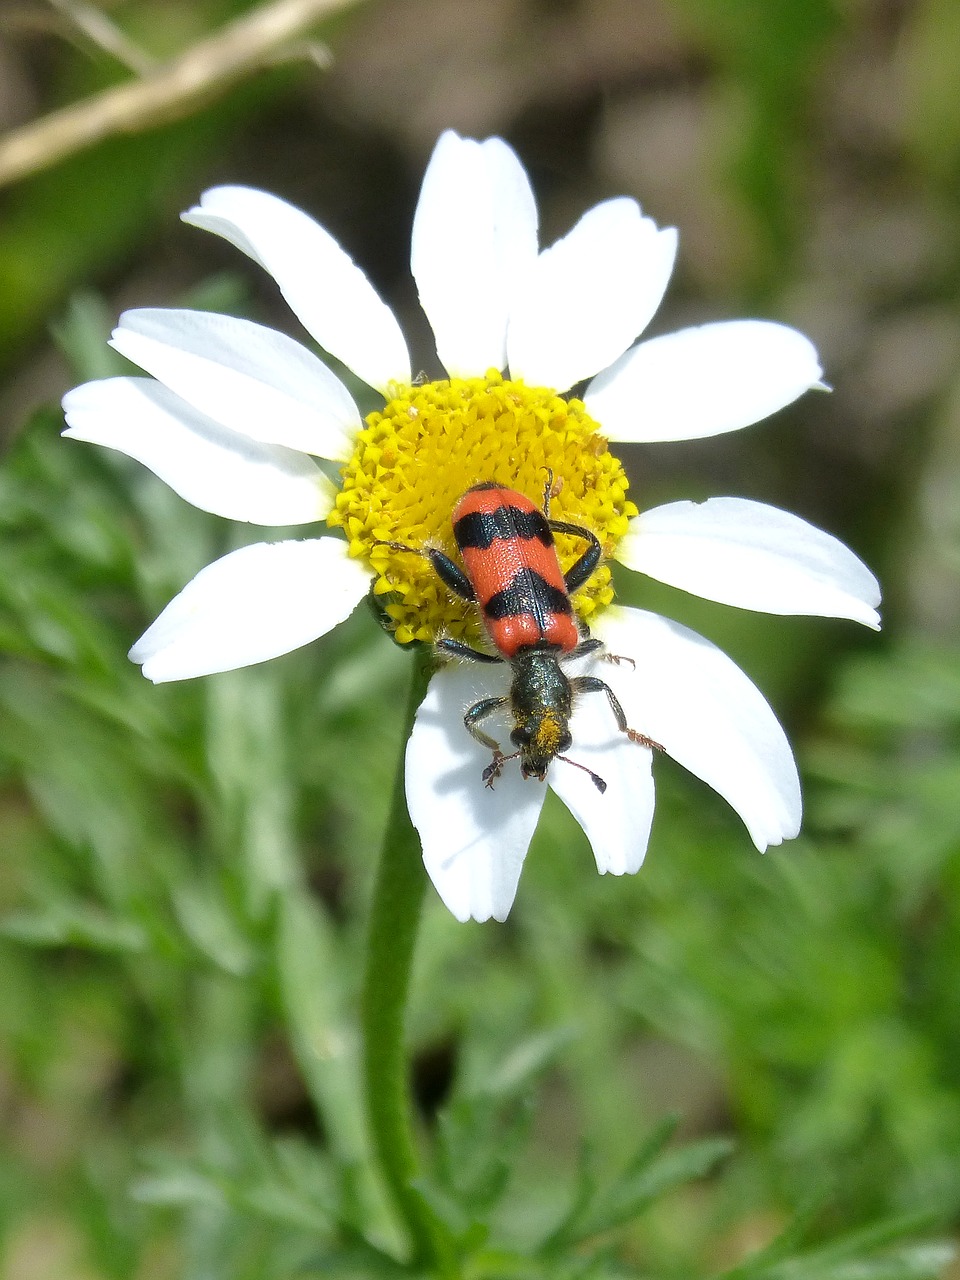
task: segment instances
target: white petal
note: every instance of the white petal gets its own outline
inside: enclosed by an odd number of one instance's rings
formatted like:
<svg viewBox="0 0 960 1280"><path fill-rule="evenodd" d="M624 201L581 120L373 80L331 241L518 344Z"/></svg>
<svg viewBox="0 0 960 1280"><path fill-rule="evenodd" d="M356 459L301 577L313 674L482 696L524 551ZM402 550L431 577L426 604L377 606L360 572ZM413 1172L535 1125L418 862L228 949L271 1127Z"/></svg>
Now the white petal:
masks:
<svg viewBox="0 0 960 1280"><path fill-rule="evenodd" d="M546 787L534 779L524 780L514 762L510 762L492 789L485 786L480 775L492 757L470 737L463 723L463 713L474 701L505 692L508 672L466 664L441 668L434 676L416 717L406 754L405 783L409 815L420 836L426 870L445 905L460 920L505 919L513 903L522 866L544 800ZM493 718L487 732L507 745L506 730Z"/></svg>
<svg viewBox="0 0 960 1280"><path fill-rule="evenodd" d="M369 385L385 393L389 382L410 383L411 373L406 345L396 320L365 276L328 232L302 211L271 194L242 186L223 186L206 191L199 205L186 212L182 220L222 236L256 261L274 278L288 304L317 342Z"/></svg>
<svg viewBox="0 0 960 1280"><path fill-rule="evenodd" d="M575 764L586 766L606 782L606 791L601 793L586 772L562 760L552 762L548 775L549 784L579 822L591 844L599 872L620 875L638 872L647 848L654 811L654 792L651 749L630 742L617 727L605 695L591 693L580 695L571 724L574 743L567 754ZM607 681L607 663L591 662L589 672Z"/></svg>
<svg viewBox="0 0 960 1280"><path fill-rule="evenodd" d="M697 595L737 607L777 614L812 615L849 618L879 630L880 587L872 572L841 541L792 514L758 502L720 496L698 504L684 500L652 509L635 518L615 557L630 568Z"/></svg>
<svg viewBox="0 0 960 1280"><path fill-rule="evenodd" d="M769 705L749 678L713 644L689 629L652 613L633 609L615 609L604 614L593 629L612 652L634 660L635 668L628 662L607 665L604 677L619 697L631 727L660 743L669 755L721 794L742 818L758 850L798 835L801 817L801 795L795 762L787 738Z"/></svg>
<svg viewBox="0 0 960 1280"><path fill-rule="evenodd" d="M133 647L128 656L143 667L144 675L156 683L190 678L254 664L299 648L329 631L350 614L369 589L369 572L356 560L349 559L345 542L332 536L313 540L254 544L240 548L207 566L176 596Z"/></svg>
<svg viewBox="0 0 960 1280"><path fill-rule="evenodd" d="M665 292L676 254L677 236L675 229L658 230L653 220L643 217L636 202L625 197L604 202L586 213L567 236L542 253L526 276L511 314L508 335L508 355L511 374L533 385L562 391L611 364L650 322Z"/></svg>
<svg viewBox="0 0 960 1280"><path fill-rule="evenodd" d="M171 309L143 309L124 312L110 344L203 413L251 439L284 446L339 461L348 458L361 420L355 403L343 384L316 356L288 336L247 320L208 312Z"/></svg>
<svg viewBox="0 0 960 1280"><path fill-rule="evenodd" d="M143 464L192 505L229 519L265 525L304 524L323 519L333 506L336 492L334 485L301 453L253 441L234 433L196 411L161 384L146 378L121 377L87 383L69 392L62 401L68 426L63 435L118 450Z"/></svg>
<svg viewBox="0 0 960 1280"><path fill-rule="evenodd" d="M504 369L506 362L506 335L510 304L518 283L537 256L537 211L527 175L513 150L498 137L479 143L448 130L439 139L426 171L413 225L411 263L422 306L435 333L438 356L451 376L479 376L491 368Z"/></svg>
<svg viewBox="0 0 960 1280"><path fill-rule="evenodd" d="M604 435L619 442L651 442L698 439L752 425L796 400L804 391L820 384L822 372L815 347L799 332L782 324L753 320L715 323L687 329L640 343L594 379L583 398L590 414L602 424Z"/></svg>

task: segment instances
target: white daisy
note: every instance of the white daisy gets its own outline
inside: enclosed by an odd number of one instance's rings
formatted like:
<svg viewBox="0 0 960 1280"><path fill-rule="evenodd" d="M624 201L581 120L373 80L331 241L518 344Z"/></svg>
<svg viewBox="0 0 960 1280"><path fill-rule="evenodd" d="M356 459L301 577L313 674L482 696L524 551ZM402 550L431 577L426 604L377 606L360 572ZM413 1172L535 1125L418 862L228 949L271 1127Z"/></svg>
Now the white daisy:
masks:
<svg viewBox="0 0 960 1280"><path fill-rule="evenodd" d="M562 240L538 253L536 208L529 181L513 150L498 138L477 142L446 132L428 165L414 222L411 265L448 379L414 383L406 344L394 316L340 246L307 215L270 194L242 187L215 187L183 218L229 240L268 271L315 342L384 396L384 407L363 421L347 388L311 351L285 335L243 319L189 310L136 310L123 314L112 345L151 375L87 383L64 397L68 436L118 449L146 465L190 503L228 518L267 526L326 521L330 531L315 539L255 543L204 568L166 608L129 653L154 682L189 678L263 661L315 640L348 616L372 586L397 642L482 639L479 615L443 587L427 560L382 544L433 545L454 553L449 512L470 485L491 480L540 501L547 471L556 477L553 518L591 528L609 559L700 596L757 611L847 617L877 628L879 588L871 572L839 541L788 513L738 497L671 503L639 514L609 443L703 438L756 423L821 382L817 353L805 336L783 325L753 320L705 325L633 345L660 304L675 260L677 232L657 228L632 199L611 199L590 210ZM573 597L577 614L622 662L576 659L571 672L600 671L635 727L729 800L760 850L797 834L802 811L792 750L770 707L749 679L708 640L655 614L615 605L609 568L603 565ZM506 918L546 789L508 765L492 790L480 781L490 756L463 728L464 708L507 687L508 669L454 662L436 670L406 752L406 795L428 872L444 902L459 919ZM600 872L635 872L643 860L654 807L650 751L618 731L606 698L580 698L571 720L574 759L608 783L602 795L585 771L554 759L546 779L588 834ZM567 534L557 544L565 571L583 548ZM323 475L313 456L342 464L339 489ZM562 395L592 377L581 400Z"/></svg>

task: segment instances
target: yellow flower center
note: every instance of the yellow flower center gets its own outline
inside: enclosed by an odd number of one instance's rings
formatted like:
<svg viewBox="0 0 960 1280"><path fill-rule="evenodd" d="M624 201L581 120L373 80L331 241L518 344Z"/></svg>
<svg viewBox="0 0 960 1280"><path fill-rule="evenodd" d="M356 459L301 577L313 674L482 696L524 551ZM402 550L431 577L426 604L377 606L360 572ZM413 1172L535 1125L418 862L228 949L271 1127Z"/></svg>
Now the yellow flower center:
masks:
<svg viewBox="0 0 960 1280"><path fill-rule="evenodd" d="M343 487L327 523L345 529L351 555L366 560L375 575L374 588L398 642L433 641L442 634L475 645L483 633L478 611L450 593L425 557L380 544L394 541L413 548L435 547L458 560L450 512L466 490L487 480L518 491L541 505L549 473L553 473L550 518L587 527L599 538L605 557L611 554L638 509L626 498L628 483L620 463L579 400L566 400L550 390L529 387L489 370L487 377L449 380L392 388L394 394L382 410L370 414L357 438L354 454L342 469ZM578 616L585 620L613 599L610 570L603 564L572 598ZM566 573L584 549L583 541L563 533L556 538L561 567Z"/></svg>

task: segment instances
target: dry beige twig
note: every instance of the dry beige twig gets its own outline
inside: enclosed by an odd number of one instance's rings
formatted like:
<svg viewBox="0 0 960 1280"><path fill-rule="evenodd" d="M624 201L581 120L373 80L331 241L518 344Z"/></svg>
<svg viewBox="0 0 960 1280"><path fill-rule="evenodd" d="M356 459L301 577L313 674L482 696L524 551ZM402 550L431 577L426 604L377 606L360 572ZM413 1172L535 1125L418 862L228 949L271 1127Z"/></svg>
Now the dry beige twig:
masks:
<svg viewBox="0 0 960 1280"><path fill-rule="evenodd" d="M271 62L291 43L302 39L312 26L326 16L355 4L359 0L274 0L246 14L138 79L115 87L22 126L0 138L0 187L49 167L72 154L115 134L140 132L179 117L244 76Z"/></svg>

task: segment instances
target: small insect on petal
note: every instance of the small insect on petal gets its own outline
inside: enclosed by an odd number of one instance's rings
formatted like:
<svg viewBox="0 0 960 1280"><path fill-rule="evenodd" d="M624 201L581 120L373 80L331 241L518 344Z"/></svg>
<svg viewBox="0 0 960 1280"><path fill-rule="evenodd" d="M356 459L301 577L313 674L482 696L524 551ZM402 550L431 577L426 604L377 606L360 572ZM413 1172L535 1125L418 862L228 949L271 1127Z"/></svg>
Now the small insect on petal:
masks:
<svg viewBox="0 0 960 1280"><path fill-rule="evenodd" d="M602 776L565 754L573 743L570 722L576 696L591 691L605 694L619 730L630 740L646 747L658 745L628 726L622 708L608 684L594 676L567 677L561 662L583 656L603 647L576 621L569 593L586 583L597 567L602 553L598 538L587 528L550 519L549 506L554 487L552 473L547 483L542 509L521 493L489 481L472 487L459 499L452 513L453 533L463 560L463 567L436 548L405 548L402 543L388 545L425 556L448 589L463 601L479 606L488 636L500 656L478 651L459 641L441 637L437 647L447 655L484 663L507 661L513 670L509 694L484 698L470 706L462 719L476 741L493 753L480 778L489 789L498 781L507 762L518 758L522 777L544 780L554 759L585 773L602 795L608 786ZM510 737L515 750L508 755L480 724L500 710L509 710L514 724ZM553 533L571 534L587 542L587 548L565 575L561 572Z"/></svg>

